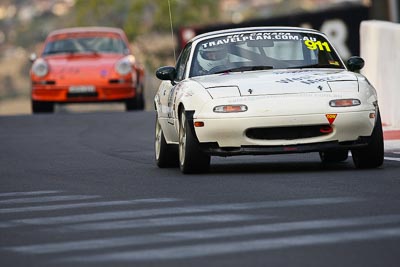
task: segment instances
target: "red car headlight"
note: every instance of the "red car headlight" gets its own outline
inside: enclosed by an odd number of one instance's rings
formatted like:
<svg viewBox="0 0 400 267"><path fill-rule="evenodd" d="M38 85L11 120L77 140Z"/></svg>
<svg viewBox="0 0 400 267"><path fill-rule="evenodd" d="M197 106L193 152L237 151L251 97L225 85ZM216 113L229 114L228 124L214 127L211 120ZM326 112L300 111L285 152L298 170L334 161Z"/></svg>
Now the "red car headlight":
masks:
<svg viewBox="0 0 400 267"><path fill-rule="evenodd" d="M132 66L131 63L128 58L123 58L116 63L115 68L116 72L121 75L125 75L129 74L132 70Z"/></svg>
<svg viewBox="0 0 400 267"><path fill-rule="evenodd" d="M39 77L43 77L48 74L49 70L49 67L47 63L44 59L38 58L34 63L32 67L32 73Z"/></svg>

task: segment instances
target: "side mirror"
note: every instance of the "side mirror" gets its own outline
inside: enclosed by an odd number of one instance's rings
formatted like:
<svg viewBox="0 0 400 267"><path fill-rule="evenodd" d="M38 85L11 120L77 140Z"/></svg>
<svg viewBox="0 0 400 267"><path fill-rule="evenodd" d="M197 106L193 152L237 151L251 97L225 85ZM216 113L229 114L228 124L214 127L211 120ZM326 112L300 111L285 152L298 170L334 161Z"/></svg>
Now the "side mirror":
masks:
<svg viewBox="0 0 400 267"><path fill-rule="evenodd" d="M29 57L29 59L32 63L33 62L37 59L37 57L36 53L31 53Z"/></svg>
<svg viewBox="0 0 400 267"><path fill-rule="evenodd" d="M174 85L174 81L176 77L176 71L175 67L167 66L163 67L160 67L156 72L156 77L161 80L170 80Z"/></svg>
<svg viewBox="0 0 400 267"><path fill-rule="evenodd" d="M364 67L365 63L365 62L362 58L357 56L353 56L348 59L347 64L350 71L355 71L360 70Z"/></svg>

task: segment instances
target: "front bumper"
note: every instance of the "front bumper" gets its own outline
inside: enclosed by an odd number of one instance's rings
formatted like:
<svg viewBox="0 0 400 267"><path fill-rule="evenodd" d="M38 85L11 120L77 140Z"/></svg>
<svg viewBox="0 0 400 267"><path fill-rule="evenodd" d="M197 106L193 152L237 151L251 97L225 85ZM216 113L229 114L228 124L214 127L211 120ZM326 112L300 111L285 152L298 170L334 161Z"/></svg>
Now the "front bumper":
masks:
<svg viewBox="0 0 400 267"><path fill-rule="evenodd" d="M288 127L295 126L324 125L329 124L325 114L318 114L264 117L221 118L206 119L204 118L194 118L193 122L200 121L204 123L204 127L193 127L193 130L203 150L210 154L218 155L266 154L308 152L338 149L344 149L362 146L367 144L374 128L375 118L370 118L370 114L375 112L373 109L368 111L360 111L337 113L337 117L331 126L332 132L323 135L312 137L284 139L275 138L271 140L250 138L246 133L247 129L262 128Z"/></svg>
<svg viewBox="0 0 400 267"><path fill-rule="evenodd" d="M314 143L293 145L271 146L252 146L230 147L219 147L217 143L200 143L200 147L202 151L210 155L217 156L223 156L254 155L286 154L297 153L319 152L324 151L343 150L347 150L362 147L367 145L370 141L371 137L359 137L356 141L340 142L334 141L328 142Z"/></svg>
<svg viewBox="0 0 400 267"><path fill-rule="evenodd" d="M50 86L34 85L32 88L32 100L37 101L45 101L61 103L86 102L96 102L119 101L134 98L136 95L136 88L130 84L129 85L123 84L116 84L114 85L100 86L96 86L95 92L74 94L69 93L69 86Z"/></svg>

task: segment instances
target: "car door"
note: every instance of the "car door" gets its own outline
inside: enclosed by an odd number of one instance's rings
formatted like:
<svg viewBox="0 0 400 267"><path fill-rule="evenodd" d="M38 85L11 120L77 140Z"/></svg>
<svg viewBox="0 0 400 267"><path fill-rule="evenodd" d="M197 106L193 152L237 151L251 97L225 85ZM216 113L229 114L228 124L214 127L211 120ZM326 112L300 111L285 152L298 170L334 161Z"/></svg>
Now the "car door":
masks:
<svg viewBox="0 0 400 267"><path fill-rule="evenodd" d="M176 123L176 119L178 114L175 114L175 102L177 93L180 89L181 85L181 81L184 80L188 62L192 46L189 42L182 51L179 57L175 68L177 73L173 84L164 82L160 91L161 95L160 97L162 108L166 110L162 112L166 115L167 122L165 126L164 133L169 140L173 140L174 142L178 142L178 137L175 125Z"/></svg>

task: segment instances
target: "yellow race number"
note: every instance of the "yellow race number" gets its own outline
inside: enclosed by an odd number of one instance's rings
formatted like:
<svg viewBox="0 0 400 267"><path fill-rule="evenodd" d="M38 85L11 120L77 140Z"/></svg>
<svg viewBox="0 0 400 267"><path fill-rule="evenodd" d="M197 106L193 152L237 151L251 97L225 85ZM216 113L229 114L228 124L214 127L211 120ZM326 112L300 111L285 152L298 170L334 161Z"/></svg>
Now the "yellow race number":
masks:
<svg viewBox="0 0 400 267"><path fill-rule="evenodd" d="M318 50L324 51L331 52L331 50L328 43L326 41L324 42L319 41L305 40L304 42L308 49L313 50L320 49Z"/></svg>

